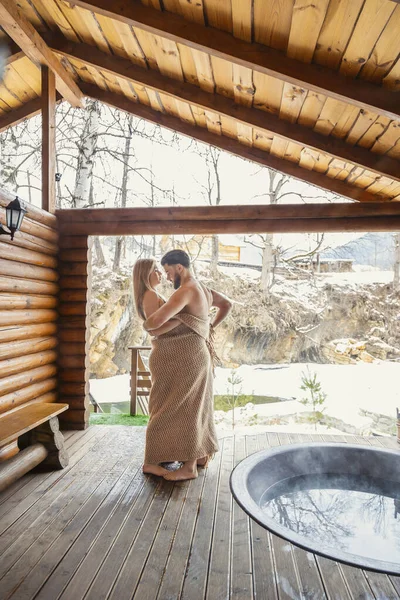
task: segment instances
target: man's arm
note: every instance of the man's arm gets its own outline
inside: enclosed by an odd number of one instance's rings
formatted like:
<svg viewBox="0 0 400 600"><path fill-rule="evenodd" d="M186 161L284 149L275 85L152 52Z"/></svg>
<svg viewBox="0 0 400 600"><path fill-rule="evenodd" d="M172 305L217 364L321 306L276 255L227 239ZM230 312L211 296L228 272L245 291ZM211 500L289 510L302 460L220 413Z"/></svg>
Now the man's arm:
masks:
<svg viewBox="0 0 400 600"><path fill-rule="evenodd" d="M174 293L167 302L149 317L144 324L144 328L149 331L157 329L182 310L190 301L190 290L184 288L180 288L174 292Z"/></svg>
<svg viewBox="0 0 400 600"><path fill-rule="evenodd" d="M232 306L232 302L228 298L222 294L212 289L210 289L213 297L213 301L212 306L219 308L212 324L214 328L218 326L227 316L231 310Z"/></svg>

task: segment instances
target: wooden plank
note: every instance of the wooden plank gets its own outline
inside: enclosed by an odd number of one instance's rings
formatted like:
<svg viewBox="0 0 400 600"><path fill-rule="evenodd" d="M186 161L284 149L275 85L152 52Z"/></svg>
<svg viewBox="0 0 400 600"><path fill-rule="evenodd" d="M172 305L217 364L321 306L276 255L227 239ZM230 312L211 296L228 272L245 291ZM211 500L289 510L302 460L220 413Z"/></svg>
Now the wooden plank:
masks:
<svg viewBox="0 0 400 600"><path fill-rule="evenodd" d="M252 0L231 0L231 4L233 27L233 35L238 38L248 42L252 42L253 12Z"/></svg>
<svg viewBox="0 0 400 600"><path fill-rule="evenodd" d="M361 9L365 0L331 0L328 7L325 20L322 26L318 39L314 55L314 61L335 71L339 67L342 57L350 38Z"/></svg>
<svg viewBox="0 0 400 600"><path fill-rule="evenodd" d="M350 39L343 57L340 69L341 73L351 77L356 77L363 65L367 60L371 51L378 39L395 9L395 4L388 2L383 2L380 0L367 0L362 9L353 32Z"/></svg>
<svg viewBox="0 0 400 600"><path fill-rule="evenodd" d="M80 597L88 587L98 568L100 562L106 554L121 524L128 515L135 510L139 495L142 491L143 482L132 478L135 469L132 464L127 470L113 489L104 504L104 508L108 507L109 513L100 521L102 514L101 509L96 515L99 524L98 528L87 528L84 534L80 536L64 560L69 566L68 569L63 569L64 561L60 565L54 572L46 584L44 589L52 596L58 595L71 577L75 568L79 566L72 580L64 589L63 598L74 597ZM94 545L91 546L90 541L95 533ZM81 559L83 562L79 567Z"/></svg>
<svg viewBox="0 0 400 600"><path fill-rule="evenodd" d="M143 235L184 234L199 234L203 235L219 233L231 233L235 234L248 233L297 233L336 232L343 231L354 232L358 231L373 232L398 231L400 227L400 217L369 217L367 218L306 219L259 220L227 221L223 224L221 220L211 221L182 221L174 223L167 222L105 223L76 223L73 228L78 234L86 232L90 235ZM73 278L72 282L67 286L79 289L85 288L86 284ZM62 287L63 277L59 282Z"/></svg>
<svg viewBox="0 0 400 600"><path fill-rule="evenodd" d="M55 256L57 252L57 245L50 242L24 232L24 235L18 234L15 236L13 241L7 236L3 236L0 242L3 248L8 247L8 253L10 249L23 248L31 251L51 256Z"/></svg>
<svg viewBox="0 0 400 600"><path fill-rule="evenodd" d="M191 550L191 546L200 508L203 501L203 497L205 482L209 481L208 472L205 477L200 476L195 480L190 481L189 489L187 495L169 554L168 561L165 568L157 598L176 598L180 597L185 577L185 572L189 565L189 561Z"/></svg>
<svg viewBox="0 0 400 600"><path fill-rule="evenodd" d="M20 407L20 406L30 402L31 400L35 400L36 398L44 396L49 392L53 391L57 386L58 382L56 378L52 377L27 386L23 388L11 392L0 397L0 413L4 413Z"/></svg>
<svg viewBox="0 0 400 600"><path fill-rule="evenodd" d="M56 375L57 369L55 364L48 364L28 371L23 373L0 379L0 396L7 394L37 382L52 378ZM77 385L75 384L63 384L66 385Z"/></svg>
<svg viewBox="0 0 400 600"><path fill-rule="evenodd" d="M216 598L225 598L229 597L230 584L231 560L232 498L229 486L229 479L233 466L233 451L234 437L229 437L224 439L223 452L221 460L221 469L217 495L215 520L212 544L210 555L209 572L206 594L215 595Z"/></svg>
<svg viewBox="0 0 400 600"><path fill-rule="evenodd" d="M55 522L52 527L47 528L44 536L43 547L34 545L27 557L22 557L7 574L3 581L6 591L13 582L24 579L18 589L18 593L26 597L33 597L43 585L60 560L69 549L77 537L109 494L120 474L102 474L94 475L87 484L81 484L84 490L81 506L75 502L69 502L62 513L62 517ZM30 571L29 577L25 576Z"/></svg>
<svg viewBox="0 0 400 600"><path fill-rule="evenodd" d="M78 87L74 81L58 59L51 51L40 35L12 0L0 0L0 18L2 27L32 61L38 63L48 66L57 76L57 88L64 98L68 100L72 105L78 107L82 106L82 95Z"/></svg>
<svg viewBox="0 0 400 600"><path fill-rule="evenodd" d="M57 517L71 518L79 509L79 504L72 501L78 494L84 504L99 484L99 478L90 477L85 481L71 481L70 486L63 490L61 486L56 487L54 494L48 493L45 498L48 503L48 509L35 517L23 536L15 533L15 526L10 529L14 539L11 539L2 557L2 568L0 572L2 579L2 592L12 594L14 588L25 579L35 562L40 559L41 553L45 553L47 545L57 538L63 525ZM34 544L35 538L40 536L42 544ZM11 536L3 534L2 538L6 541ZM33 513L31 518L35 516L35 511L30 511ZM66 477L65 485L70 478Z"/></svg>
<svg viewBox="0 0 400 600"><path fill-rule="evenodd" d="M128 60L102 53L94 48L82 44L78 45L63 41L58 38L51 45L65 56L78 58L85 63L90 64L111 74L115 74L133 83L138 83L159 93L167 94L176 100L181 99L204 110L231 118L240 123L276 134L286 140L292 140L311 148L388 175L395 179L400 179L397 160L387 158L383 161L363 148L351 146L338 139L333 139L296 123L306 97L306 89L288 84L284 84L279 116L251 109L255 92L251 71L234 64L232 73L235 99L210 94L214 89L215 83L208 55L194 51L195 63L197 67L200 85L205 91L200 91L197 86L184 82L180 65L170 71L170 61L167 68L162 67L166 52L169 57L176 54L176 46L163 52L157 51L158 62L162 74L152 71L147 71L134 65ZM363 110L357 123L357 127L350 133L347 141L353 144L362 136L376 118L375 114Z"/></svg>
<svg viewBox="0 0 400 600"><path fill-rule="evenodd" d="M0 310L9 310L30 308L34 309L39 308L39 309L46 308L55 308L57 305L57 298L54 296L40 296L28 295L22 296L18 294L5 294L0 292Z"/></svg>
<svg viewBox="0 0 400 600"><path fill-rule="evenodd" d="M257 42L281 51L286 52L290 31L293 10L293 6L283 0L254 0L254 37Z"/></svg>
<svg viewBox="0 0 400 600"><path fill-rule="evenodd" d="M207 16L207 21L210 26L223 31L232 32L232 8L230 0L203 0L205 13Z"/></svg>
<svg viewBox="0 0 400 600"><path fill-rule="evenodd" d="M24 310L0 311L0 327L4 327L12 325L20 325L52 322L57 319L57 311L50 309L28 309Z"/></svg>
<svg viewBox="0 0 400 600"><path fill-rule="evenodd" d="M219 478L224 445L225 441L219 440L220 450L215 459L211 461L207 470L204 486L204 492L207 488L207 493L203 495L199 506L197 522L195 528L185 576L181 593L180 600L198 600L203 599L207 586L209 559L212 543L212 532L215 520L216 508L218 493ZM202 526L202 523L207 523L207 527Z"/></svg>
<svg viewBox="0 0 400 600"><path fill-rule="evenodd" d="M312 59L318 38L326 13L329 4L329 0L321 0L317 3L309 3L308 0L295 0L293 8L293 12L290 33L288 43L287 56L305 63L310 63ZM306 30L307 35L303 35Z"/></svg>
<svg viewBox="0 0 400 600"><path fill-rule="evenodd" d="M42 209L53 214L55 210L55 168L56 148L55 144L56 128L55 114L56 104L56 80L54 72L50 70L47 66L41 66L42 96Z"/></svg>
<svg viewBox="0 0 400 600"><path fill-rule="evenodd" d="M57 328L56 323L48 322L47 323L21 326L16 325L11 327L7 325L3 327L0 327L0 342L11 342L34 338L38 336L49 336L55 335Z"/></svg>
<svg viewBox="0 0 400 600"><path fill-rule="evenodd" d="M17 246L11 246L11 244L4 244L1 248L1 255L3 259L5 259L33 265L52 268L56 268L57 264L57 261L55 257L38 252L21 248Z"/></svg>
<svg viewBox="0 0 400 600"><path fill-rule="evenodd" d="M75 224L90 223L105 223L122 221L172 221L191 221L216 220L227 221L247 219L252 220L266 219L271 220L316 218L320 219L339 218L358 218L391 216L395 217L400 216L400 206L393 203L375 203L366 204L352 203L326 203L271 205L226 205L217 207L207 206L183 207L153 207L118 209L58 209L57 214L62 225L69 226L73 229ZM67 297L67 301L77 301L78 298Z"/></svg>
<svg viewBox="0 0 400 600"><path fill-rule="evenodd" d="M119 0L111 6L106 0L74 0L74 4L149 32L209 54L288 82L296 86L303 87L345 102L350 102L362 108L394 118L399 117L399 107L396 96L390 96L383 89L361 80L352 80L334 72L329 72L317 65L312 64L308 65L292 59L272 48L242 41L223 31L216 31L212 28L206 28L194 23L189 23L178 15L158 11L144 6L137 0ZM385 3L385 7L382 12L390 12Z"/></svg>
<svg viewBox="0 0 400 600"><path fill-rule="evenodd" d="M382 80L387 74L398 57L398 34L400 26L400 7L396 7L383 31L374 47L373 51L367 61L364 65L361 72L361 76L366 79L375 83L380 84Z"/></svg>
<svg viewBox="0 0 400 600"><path fill-rule="evenodd" d="M65 597L72 592L67 585L85 557L89 548L95 543L99 549L98 541L105 531L110 531L110 523L115 514L121 519L126 511L126 502L135 502L142 487L140 480L135 479L140 462L137 458L133 460L126 450L120 456L125 462L121 473L117 474L116 480L96 512L90 520L90 527L86 527L73 542L68 551L63 557L61 563L52 571L50 576L40 591L40 595L46 595L53 598L58 597L62 591ZM64 551L59 542L60 554ZM76 594L77 598L82 594L81 590Z"/></svg>
<svg viewBox="0 0 400 600"><path fill-rule="evenodd" d="M111 547L96 574L87 593L87 600L97 599L105 594L110 595L118 583L120 574L124 578L129 577L129 567L132 566L134 570L136 560L143 563L147 554L149 541L153 539L162 515L163 510L171 492L171 488L169 484L167 494L155 479L147 478L142 491L138 500L134 505L134 510L130 510L121 527L115 532ZM126 563L126 559L140 536L143 543L143 550L138 552L135 560L131 560ZM147 535L143 528L145 522L148 529ZM125 566L124 573L121 573L121 565ZM152 523L149 515L154 517ZM92 560L96 557L91 556Z"/></svg>
<svg viewBox="0 0 400 600"><path fill-rule="evenodd" d="M51 404L47 405L43 404L32 407L22 408L17 412L9 416L6 416L0 419L0 439L3 446L24 433L38 426L48 420L50 416L56 416L67 410L68 406L65 404Z"/></svg>
<svg viewBox="0 0 400 600"><path fill-rule="evenodd" d="M152 600L156 598L162 581L173 543L183 508L186 502L186 497L191 484L188 480L178 486L174 485L168 504L164 510L160 526L142 572L138 570L134 577L130 573L130 588L135 590L135 595L144 600ZM138 582L135 587L135 578Z"/></svg>
<svg viewBox="0 0 400 600"><path fill-rule="evenodd" d="M252 566L251 561L250 530L250 519L234 500L232 508L232 556L231 561L232 567L231 578L230 595L237 600L247 600L253 596ZM234 467L246 457L246 437L236 435L234 439Z"/></svg>
<svg viewBox="0 0 400 600"><path fill-rule="evenodd" d="M272 536L267 530L254 521L250 520L251 537L250 540L252 551L252 560L253 570L252 568L254 597L257 598L267 598L270 600L278 600L277 581L277 574L275 570L272 545ZM246 454L250 455L259 450L257 436L246 436Z"/></svg>
<svg viewBox="0 0 400 600"><path fill-rule="evenodd" d="M10 277L18 278L18 277L48 282L56 282L58 279L58 272L54 269L17 262L10 260L0 259L0 275Z"/></svg>
<svg viewBox="0 0 400 600"><path fill-rule="evenodd" d="M56 294L58 290L58 285L54 282L46 282L37 280L23 279L16 277L0 276L0 292L7 292L21 294Z"/></svg>
<svg viewBox="0 0 400 600"><path fill-rule="evenodd" d="M37 353L46 350L53 349L57 344L55 336L50 336L48 337L39 337L28 340L25 340L2 344L0 344L0 359L9 359L31 353L34 349Z"/></svg>
<svg viewBox="0 0 400 600"><path fill-rule="evenodd" d="M8 358L0 361L0 376L1 378L13 375L25 370L36 368L56 361L57 353L53 350L43 350L45 351L36 352L22 356L12 358ZM36 350L33 347L32 350Z"/></svg>

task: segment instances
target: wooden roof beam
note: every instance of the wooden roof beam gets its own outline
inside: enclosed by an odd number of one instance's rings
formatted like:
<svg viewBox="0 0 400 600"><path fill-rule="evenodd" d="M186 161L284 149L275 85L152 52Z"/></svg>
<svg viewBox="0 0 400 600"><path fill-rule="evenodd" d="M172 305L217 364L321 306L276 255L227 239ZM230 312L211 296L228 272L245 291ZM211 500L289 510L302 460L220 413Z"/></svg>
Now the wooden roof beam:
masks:
<svg viewBox="0 0 400 600"><path fill-rule="evenodd" d="M57 89L64 98L69 101L72 106L78 107L82 106L82 94L79 88L73 79L36 30L20 10L18 9L17 4L14 0L0 0L0 22L3 29L11 38L32 61L46 66L54 72L56 76L56 85Z"/></svg>
<svg viewBox="0 0 400 600"><path fill-rule="evenodd" d="M400 205L390 214L380 214L378 209L364 216L361 211L351 211L352 204L326 204L315 205L315 216L312 211L314 205L301 205L253 206L249 205L208 207L177 207L149 208L147 213L143 213L146 209L137 208L123 209L113 209L57 210L56 215L59 222L59 231L71 237L83 235L149 235L178 234L259 233L287 233L361 231L396 231L400 226ZM336 210L332 213L330 206L335 206Z"/></svg>
<svg viewBox="0 0 400 600"><path fill-rule="evenodd" d="M187 21L179 15L154 9L144 5L138 0L114 0L111 4L110 0L70 0L71 3L93 12L130 25L206 53L293 84L359 107L395 119L400 119L400 108L399 95L381 87L359 79L350 78L321 66L299 62L272 48L256 43L249 43L241 40L226 32Z"/></svg>
<svg viewBox="0 0 400 600"><path fill-rule="evenodd" d="M102 223L137 221L143 222L160 221L199 221L214 220L231 221L244 219L248 220L313 219L362 218L393 217L400 219L400 202L393 202L357 203L353 202L329 203L274 204L258 204L209 206L169 206L114 208L57 209L55 214L62 218L63 222L74 223L87 223L91 222Z"/></svg>
<svg viewBox="0 0 400 600"><path fill-rule="evenodd" d="M154 70L146 70L125 59L103 53L95 47L84 44L76 44L58 36L49 41L50 47L66 56L75 59L122 78L135 84L137 83L199 107L233 119L242 123L268 132L306 147L364 168L380 175L385 175L400 182L400 162L391 157L375 154L364 148L357 146L353 146L340 139L329 136L325 136L301 125L291 123L265 111L240 105L231 99L217 94L211 94L200 89L195 85L174 80Z"/></svg>
<svg viewBox="0 0 400 600"><path fill-rule="evenodd" d="M36 98L15 109L10 111L5 115L0 118L0 133L8 128L17 124L40 113L42 108L42 98ZM59 103L62 99L60 94L57 94L57 103Z"/></svg>
<svg viewBox="0 0 400 600"><path fill-rule="evenodd" d="M176 117L158 112L151 108L129 100L124 96L109 92L87 83L81 83L81 89L86 95L114 107L149 121L200 141L220 148L232 154L281 172L331 192L356 201L373 202L380 200L389 200L384 197L380 197L369 192L340 180L331 178L320 173L299 167L296 163L276 157L262 150L252 147L245 146L238 141L225 136L212 133L206 129L189 124Z"/></svg>
<svg viewBox="0 0 400 600"><path fill-rule="evenodd" d="M24 104L20 107L7 113L7 114L0 118L0 133L12 126L17 124L22 121L26 119L34 116L40 113L41 109L41 98L36 98Z"/></svg>

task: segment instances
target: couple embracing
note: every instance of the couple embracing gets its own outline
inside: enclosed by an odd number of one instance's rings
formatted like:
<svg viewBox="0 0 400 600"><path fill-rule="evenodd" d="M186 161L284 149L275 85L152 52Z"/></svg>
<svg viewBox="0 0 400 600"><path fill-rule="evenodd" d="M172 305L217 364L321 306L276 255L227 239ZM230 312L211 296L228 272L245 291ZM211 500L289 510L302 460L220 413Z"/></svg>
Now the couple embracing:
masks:
<svg viewBox="0 0 400 600"><path fill-rule="evenodd" d="M213 329L222 322L231 309L231 302L223 295L205 286L196 279L192 273L188 254L181 250L173 250L164 255L161 262L168 280L173 283L175 290L169 300L165 301L156 291L161 279L161 273L153 259L139 259L135 265L133 273L135 302L138 314L144 322L144 327L152 336L152 349L149 362L152 384L149 401L150 417L146 433L146 445L143 472L160 476L173 481L197 478L197 467L207 465L209 460L219 448L213 418L213 360L215 356L212 337ZM176 461L183 463L177 471L163 469L162 464ZM211 324L209 316L211 306L218 309Z"/></svg>

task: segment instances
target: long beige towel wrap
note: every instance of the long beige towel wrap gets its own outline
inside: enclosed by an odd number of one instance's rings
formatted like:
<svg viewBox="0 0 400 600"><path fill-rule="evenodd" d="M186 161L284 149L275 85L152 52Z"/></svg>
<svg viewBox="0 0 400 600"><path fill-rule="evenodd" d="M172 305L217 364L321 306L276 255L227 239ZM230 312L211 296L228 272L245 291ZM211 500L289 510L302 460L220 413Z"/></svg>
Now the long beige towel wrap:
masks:
<svg viewBox="0 0 400 600"><path fill-rule="evenodd" d="M152 386L149 401L150 420L146 432L145 464L158 464L162 462L183 461L193 460L214 454L219 448L213 418L213 373L210 340L210 319L202 319L186 313L180 313L174 317L182 322L174 330L153 340L149 363L152 381Z"/></svg>

